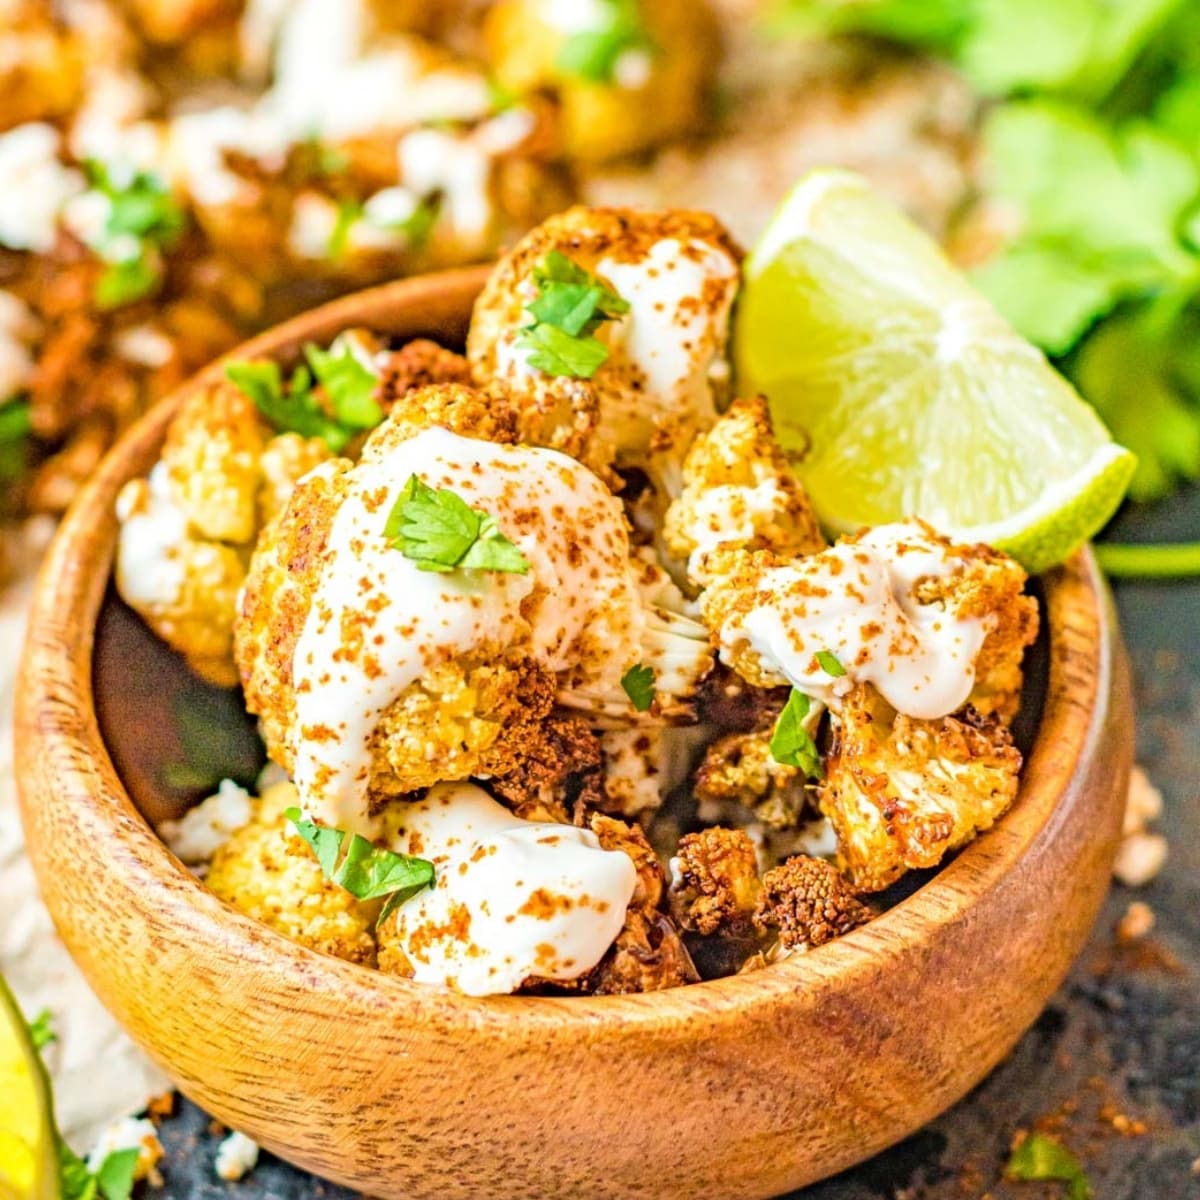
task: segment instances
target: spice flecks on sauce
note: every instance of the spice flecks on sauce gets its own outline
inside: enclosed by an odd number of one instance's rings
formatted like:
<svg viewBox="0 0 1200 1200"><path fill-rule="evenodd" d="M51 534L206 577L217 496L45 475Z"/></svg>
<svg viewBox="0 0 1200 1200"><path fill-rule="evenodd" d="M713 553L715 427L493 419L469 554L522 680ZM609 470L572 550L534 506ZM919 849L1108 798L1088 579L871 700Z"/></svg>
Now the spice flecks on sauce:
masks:
<svg viewBox="0 0 1200 1200"><path fill-rule="evenodd" d="M919 581L952 577L962 564L919 525L902 523L877 527L856 540L844 542L818 554L763 571L753 602L736 611L720 629L721 657L729 662L739 646L748 644L778 679L831 706L859 681L873 684L894 709L914 718L935 719L954 711L966 702L974 682L975 663L992 619L958 617L941 604L919 604L914 591ZM833 655L845 670L845 676L832 677L817 659L822 650Z"/></svg>
<svg viewBox="0 0 1200 1200"><path fill-rule="evenodd" d="M621 929L637 880L633 862L624 852L603 850L595 834L575 826L521 820L472 784L441 784L422 800L394 807L390 816L400 826L388 839L396 852L419 854L434 862L438 882L397 909L395 934L419 981L442 984L472 995L509 993L531 976L563 980L576 978L598 962Z"/></svg>
<svg viewBox="0 0 1200 1200"><path fill-rule="evenodd" d="M296 646L292 667L297 711L292 733L296 782L306 810L323 822L369 835L367 791L372 765L370 739L385 709L433 665L480 649L496 657L512 647L522 649L566 686L617 687L624 667L637 656L646 618L632 564L621 502L582 464L555 451L468 439L438 427L417 432L392 424L379 427L358 464L338 480L345 491L327 539L321 576ZM384 536L387 515L413 473L434 489L451 488L471 507L489 514L531 565L527 575L479 571L423 572Z"/></svg>

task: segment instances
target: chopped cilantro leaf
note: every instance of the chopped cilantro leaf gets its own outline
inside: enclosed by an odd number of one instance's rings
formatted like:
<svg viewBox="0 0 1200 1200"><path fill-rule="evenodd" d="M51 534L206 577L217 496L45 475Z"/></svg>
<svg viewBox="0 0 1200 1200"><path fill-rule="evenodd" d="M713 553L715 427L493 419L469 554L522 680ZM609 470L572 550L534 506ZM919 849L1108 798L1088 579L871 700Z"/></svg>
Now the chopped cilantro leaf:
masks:
<svg viewBox="0 0 1200 1200"><path fill-rule="evenodd" d="M1077 1157L1057 1141L1039 1132L1031 1132L1013 1152L1005 1168L1005 1177L1014 1181L1061 1181L1067 1183L1070 1200L1091 1200L1093 1193L1089 1182Z"/></svg>
<svg viewBox="0 0 1200 1200"><path fill-rule="evenodd" d="M770 752L775 761L800 768L807 776L821 778L823 773L820 756L814 741L804 724L811 711L811 700L805 693L793 688L775 727L769 746Z"/></svg>
<svg viewBox="0 0 1200 1200"><path fill-rule="evenodd" d="M314 853L325 877L361 901L387 897L378 919L382 921L392 909L433 884L435 875L433 864L427 860L397 853L374 845L360 835L329 827L320 826L303 816L298 808L285 809L285 815L299 835Z"/></svg>
<svg viewBox="0 0 1200 1200"><path fill-rule="evenodd" d="M155 254L144 252L135 257L120 261L110 262L96 284L93 299L100 310L109 311L132 303L153 293L162 282L162 270Z"/></svg>
<svg viewBox="0 0 1200 1200"><path fill-rule="evenodd" d="M28 1024L30 1038L35 1049L39 1051L57 1039L57 1035L53 1028L52 1021L52 1015L48 1009L43 1009Z"/></svg>
<svg viewBox="0 0 1200 1200"><path fill-rule="evenodd" d="M608 358L608 348L592 337L575 337L552 325L537 325L521 330L517 338L517 346L527 351L526 360L531 367L554 376L591 379Z"/></svg>
<svg viewBox="0 0 1200 1200"><path fill-rule="evenodd" d="M134 1176L140 1153L136 1147L113 1151L100 1164L95 1176L101 1195L107 1200L128 1200L133 1188Z"/></svg>
<svg viewBox="0 0 1200 1200"><path fill-rule="evenodd" d="M448 572L459 568L525 574L530 568L522 552L500 531L490 514L472 508L451 489L432 489L416 475L412 475L397 497L389 514L384 531L385 537L421 570Z"/></svg>
<svg viewBox="0 0 1200 1200"><path fill-rule="evenodd" d="M348 341L341 337L326 351L311 343L304 347L305 357L317 381L324 389L336 418L342 425L355 430L370 430L383 421L384 413L374 396L379 375L357 355Z"/></svg>
<svg viewBox="0 0 1200 1200"><path fill-rule="evenodd" d="M604 85L620 82L618 64L622 55L630 51L650 53L653 47L643 24L636 0L599 0L598 9L602 10L602 23L598 28L575 30L564 39L556 59L556 67L561 73Z"/></svg>
<svg viewBox="0 0 1200 1200"><path fill-rule="evenodd" d="M653 668L639 663L629 668L621 678L621 685L636 711L641 712L648 711L653 703L655 692L655 673Z"/></svg>
<svg viewBox="0 0 1200 1200"><path fill-rule="evenodd" d="M279 365L274 361L228 363L225 370L226 377L251 398L265 418L280 432L295 432L304 437L315 437L324 440L333 453L340 453L350 443L355 431L328 415L313 392L311 375L306 367L297 368L285 389Z"/></svg>
<svg viewBox="0 0 1200 1200"><path fill-rule="evenodd" d="M19 478L24 472L28 464L32 427L30 402L19 395L0 404L0 483L10 482Z"/></svg>
<svg viewBox="0 0 1200 1200"><path fill-rule="evenodd" d="M527 307L535 322L519 332L516 345L526 350L528 364L548 374L576 378L591 378L608 357L608 348L593 336L603 321L623 316L629 309L628 303L600 281L559 251L552 249L534 269L533 278L539 294Z"/></svg>
<svg viewBox="0 0 1200 1200"><path fill-rule="evenodd" d="M833 677L844 677L847 672L835 655L827 650L820 650L815 657L822 670L827 674Z"/></svg>
<svg viewBox="0 0 1200 1200"><path fill-rule="evenodd" d="M353 228L363 216L365 206L355 198L343 197L338 200L337 212L334 225L330 233L326 249L328 258L335 260L344 257L348 248L349 237Z"/></svg>

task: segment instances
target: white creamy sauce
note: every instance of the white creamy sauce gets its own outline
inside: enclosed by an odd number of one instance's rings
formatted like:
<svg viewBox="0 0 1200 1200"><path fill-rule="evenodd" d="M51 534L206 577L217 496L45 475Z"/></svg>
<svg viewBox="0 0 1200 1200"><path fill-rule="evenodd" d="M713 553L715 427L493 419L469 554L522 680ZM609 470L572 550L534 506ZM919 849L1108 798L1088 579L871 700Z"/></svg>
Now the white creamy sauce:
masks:
<svg viewBox="0 0 1200 1200"><path fill-rule="evenodd" d="M333 239L339 220L338 206L320 193L307 191L298 194L294 200L291 224L288 231L287 244L290 251L299 258L322 259L329 256Z"/></svg>
<svg viewBox="0 0 1200 1200"><path fill-rule="evenodd" d="M51 125L28 122L0 135L0 245L15 249L46 253L54 246L59 214L67 200L85 189L83 174L60 163L61 135Z"/></svg>
<svg viewBox="0 0 1200 1200"><path fill-rule="evenodd" d="M140 324L121 331L115 338L114 345L117 353L128 361L152 369L165 367L175 355L174 344L164 332L150 324Z"/></svg>
<svg viewBox="0 0 1200 1200"><path fill-rule="evenodd" d="M0 406L22 390L30 381L34 368L31 346L38 333L38 323L31 311L20 298L10 292L0 289Z"/></svg>
<svg viewBox="0 0 1200 1200"><path fill-rule="evenodd" d="M473 784L443 784L433 788L425 799L396 808L402 825L392 848L432 860L437 871L436 884L399 907L396 934L419 982L441 984L470 995L511 993L529 976L560 980L575 979L598 962L623 926L626 910L637 883L633 862L624 852L603 850L594 833L570 825L522 821Z"/></svg>
<svg viewBox="0 0 1200 1200"><path fill-rule="evenodd" d="M974 682L974 663L991 623L983 618L958 619L938 604L919 604L912 592L917 581L925 577L948 578L957 564L916 525L894 524L875 528L855 543L842 543L813 556L764 572L758 586L763 603L725 623L718 636L725 661L737 643L748 643L780 680L830 705L859 680L872 684L897 711L915 718L936 719L956 710L967 700ZM847 674L834 679L821 668L815 657L822 650L832 652Z"/></svg>
<svg viewBox="0 0 1200 1200"><path fill-rule="evenodd" d="M397 147L401 183L422 196L440 193L442 197L440 214L454 231L460 242L483 244L492 219L493 209L490 193L491 159L471 138L436 129L417 129L403 137Z"/></svg>
<svg viewBox="0 0 1200 1200"><path fill-rule="evenodd" d="M704 582L703 556L725 543L752 541L759 529L768 525L782 513L786 513L794 500L780 489L778 477L771 475L752 486L738 485L718 485L707 489L692 502L693 519L688 526L688 531L696 543L687 563L689 576L698 582Z"/></svg>
<svg viewBox="0 0 1200 1200"><path fill-rule="evenodd" d="M632 263L604 257L597 265L597 271L631 307L627 319L612 326L613 360L623 359L643 377L649 403L663 412L710 422L714 415L709 376L714 361L722 357L726 346L729 314L739 281L738 265L728 253L701 240L664 239L653 245L644 259Z"/></svg>
<svg viewBox="0 0 1200 1200"><path fill-rule="evenodd" d="M493 655L528 632L532 656L568 684L619 687L620 676L637 657L645 618L632 569L621 503L582 464L552 450L492 444L433 427L406 439L401 428L385 425L371 438L359 463L344 478L345 493L329 532L321 576L295 650L292 670L297 703L293 739L296 783L308 812L329 824L369 833L367 790L371 767L370 738L383 711L431 666L486 646ZM451 488L472 507L488 513L531 563L528 574L469 571L422 571L384 537L384 524L400 492L414 473L432 488Z"/></svg>
<svg viewBox="0 0 1200 1200"><path fill-rule="evenodd" d="M173 497L165 464L159 461L146 480L134 480L124 486L118 496L116 510L121 525L117 552L116 573L118 588L123 598L134 608L166 608L176 603L184 590L187 572L183 552L188 540L188 517Z"/></svg>
<svg viewBox="0 0 1200 1200"><path fill-rule="evenodd" d="M282 165L289 141L283 130L262 109L246 110L227 105L176 117L170 124L165 155L167 172L170 178L181 181L201 205L222 206L235 203L252 204L259 198L259 188L226 166L225 150L238 151L271 167Z"/></svg>

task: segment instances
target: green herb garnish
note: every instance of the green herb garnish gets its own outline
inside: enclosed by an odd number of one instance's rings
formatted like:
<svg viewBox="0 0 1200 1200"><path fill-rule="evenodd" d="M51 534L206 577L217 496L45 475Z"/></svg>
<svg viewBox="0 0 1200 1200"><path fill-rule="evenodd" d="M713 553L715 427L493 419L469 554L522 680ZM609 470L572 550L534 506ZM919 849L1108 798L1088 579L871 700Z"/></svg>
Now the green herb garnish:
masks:
<svg viewBox="0 0 1200 1200"><path fill-rule="evenodd" d="M161 251L175 243L186 226L185 211L162 180L154 174L140 171L117 173L98 161L91 160L84 165L92 188L109 199L109 209L103 231L92 247L109 265L96 283L94 301L103 311L118 308L151 294L162 283L163 269Z"/></svg>
<svg viewBox="0 0 1200 1200"><path fill-rule="evenodd" d="M0 483L15 481L24 473L28 464L32 424L30 402L21 396L0 403Z"/></svg>
<svg viewBox="0 0 1200 1200"><path fill-rule="evenodd" d="M815 657L822 670L827 674L833 677L844 677L847 672L835 655L827 650L820 650Z"/></svg>
<svg viewBox="0 0 1200 1200"><path fill-rule="evenodd" d="M331 231L326 248L328 258L335 260L343 258L348 248L349 236L353 228L364 215L364 206L358 199L343 197L336 202L338 206L334 225Z"/></svg>
<svg viewBox="0 0 1200 1200"><path fill-rule="evenodd" d="M620 57L629 52L653 53L653 44L647 34L636 0L599 0L605 18L599 28L578 30L568 35L562 43L556 59L556 67L563 74L606 85L618 82Z"/></svg>
<svg viewBox="0 0 1200 1200"><path fill-rule="evenodd" d="M39 1052L46 1046L57 1039L57 1034L53 1028L52 1017L49 1009L42 1009L28 1024L28 1028L33 1047Z"/></svg>
<svg viewBox="0 0 1200 1200"><path fill-rule="evenodd" d="M336 420L342 425L356 432L372 429L384 419L384 413L374 395L380 375L358 357L345 339L337 339L329 350L322 350L314 344L305 345L305 357L317 381L324 389Z"/></svg>
<svg viewBox="0 0 1200 1200"><path fill-rule="evenodd" d="M629 303L558 250L549 252L532 274L539 295L527 308L535 322L519 332L516 345L528 351L527 360L530 365L551 375L590 379L607 359L610 351L593 335L604 321L618 318L629 311Z"/></svg>
<svg viewBox="0 0 1200 1200"><path fill-rule="evenodd" d="M653 702L655 694L655 672L653 668L639 663L629 668L621 678L621 685L637 712L644 712L649 710Z"/></svg>
<svg viewBox="0 0 1200 1200"><path fill-rule="evenodd" d="M504 535L489 514L471 507L451 489L432 489L414 474L408 480L391 509L384 530L385 537L421 570L444 572L466 569L526 574L530 565L517 546Z"/></svg>
<svg viewBox="0 0 1200 1200"><path fill-rule="evenodd" d="M227 378L251 398L265 418L278 430L322 439L334 454L342 452L356 435L372 428L382 420L384 414L373 394L378 377L357 357L346 342L335 342L328 352L309 343L304 350L309 366L298 367L285 386L279 364L269 361L228 363L225 370ZM314 385L314 374L324 392L326 404L322 404Z"/></svg>
<svg viewBox="0 0 1200 1200"><path fill-rule="evenodd" d="M808 695L793 688L775 727L769 746L770 752L775 761L800 768L808 777L823 778L823 770L818 750L812 737L803 724L811 711L811 702Z"/></svg>
<svg viewBox="0 0 1200 1200"><path fill-rule="evenodd" d="M377 919L380 923L395 908L434 883L435 873L433 864L425 859L400 854L374 845L364 837L334 828L318 825L302 815L298 808L290 807L283 814L314 853L325 877L361 901L387 897Z"/></svg>
<svg viewBox="0 0 1200 1200"><path fill-rule="evenodd" d="M1029 1134L1013 1152L1005 1168L1005 1177L1014 1181L1061 1181L1067 1183L1070 1200L1091 1200L1093 1193L1089 1182L1077 1157L1055 1140L1039 1132Z"/></svg>

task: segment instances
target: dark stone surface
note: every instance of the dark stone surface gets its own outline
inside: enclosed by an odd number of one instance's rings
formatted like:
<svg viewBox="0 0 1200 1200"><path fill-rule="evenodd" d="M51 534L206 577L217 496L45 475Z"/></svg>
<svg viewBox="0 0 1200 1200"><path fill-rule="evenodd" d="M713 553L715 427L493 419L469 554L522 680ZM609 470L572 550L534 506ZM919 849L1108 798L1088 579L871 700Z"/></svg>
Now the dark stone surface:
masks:
<svg viewBox="0 0 1200 1200"><path fill-rule="evenodd" d="M834 1179L793 1195L809 1200L1039 1200L1067 1194L1058 1184L1009 1184L1000 1179L1014 1133L1036 1124L1059 1135L1083 1160L1097 1200L1200 1200L1200 1124L1200 724L1200 580L1183 583L1119 583L1115 590L1134 667L1139 708L1138 755L1167 799L1166 813L1158 828L1170 839L1170 859L1161 876L1135 896L1153 908L1158 922L1149 938L1128 948L1115 946L1113 928L1136 894L1116 886L1088 946L1068 981L1008 1060L956 1107L905 1143ZM168 1151L162 1200L216 1200L349 1196L264 1155L255 1172L237 1186L218 1183L211 1168L217 1141L200 1111L184 1103L161 1132ZM1124 513L1112 532L1124 538L1183 539L1200 537L1200 493L1194 492L1149 513ZM1121 1133L1125 1121L1144 1124L1142 1133Z"/></svg>

